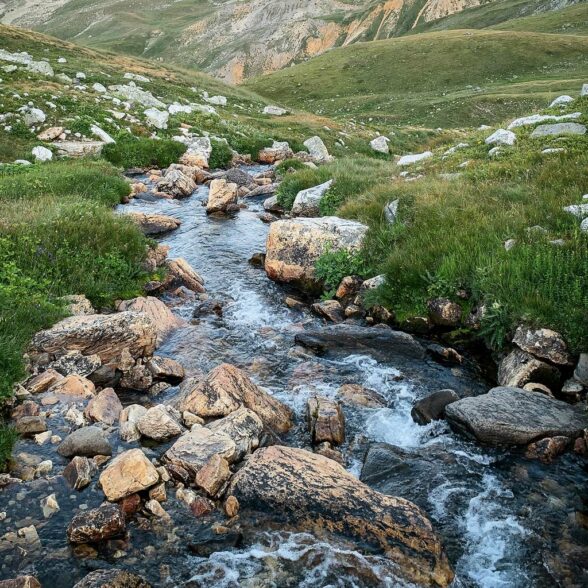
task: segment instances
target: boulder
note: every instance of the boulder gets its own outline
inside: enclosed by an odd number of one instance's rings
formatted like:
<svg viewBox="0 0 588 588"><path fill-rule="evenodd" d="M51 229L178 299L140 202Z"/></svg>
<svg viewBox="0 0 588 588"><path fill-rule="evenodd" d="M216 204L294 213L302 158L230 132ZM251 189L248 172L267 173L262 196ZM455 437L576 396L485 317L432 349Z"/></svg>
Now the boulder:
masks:
<svg viewBox="0 0 588 588"><path fill-rule="evenodd" d="M69 317L57 323L52 327L46 330L38 332L33 338L31 345L31 350L38 353L61 353L63 349L77 350L86 355L98 355L103 364L116 367L123 350L128 350L132 357L137 358L152 355L156 345L157 333L155 325L149 317L139 312L122 312L112 315L90 315Z"/></svg>
<svg viewBox="0 0 588 588"><path fill-rule="evenodd" d="M323 217L321 218L301 218L277 221L271 224L266 244L265 268L270 279L281 282L290 282L303 288L323 290L315 275L315 263L327 251L335 252L340 250L357 251L361 246L367 230L366 226L360 223L335 217Z"/></svg>
<svg viewBox="0 0 588 588"><path fill-rule="evenodd" d="M243 458L247 454L258 448L263 430L263 422L256 413L245 407L241 407L227 416L221 419L213 421L205 427L212 431L225 434L233 440L236 447L235 460L237 461Z"/></svg>
<svg viewBox="0 0 588 588"><path fill-rule="evenodd" d="M399 199L395 199L387 204L384 208L384 215L386 220L390 224L395 224L398 216Z"/></svg>
<svg viewBox="0 0 588 588"><path fill-rule="evenodd" d="M258 155L258 162L269 164L274 164L280 161L293 157L293 152L287 142L280 142L274 141L272 147L265 148L260 151Z"/></svg>
<svg viewBox="0 0 588 588"><path fill-rule="evenodd" d="M167 129L167 125L169 118L169 112L164 110L160 110L154 107L155 108L150 108L144 111L145 118L148 125L154 127L158 129Z"/></svg>
<svg viewBox="0 0 588 588"><path fill-rule="evenodd" d="M558 384L561 375L558 369L551 365L537 359L528 353L520 349L515 349L503 359L500 363L498 371L498 383L502 386L522 387L529 382L536 382L552 387Z"/></svg>
<svg viewBox="0 0 588 588"><path fill-rule="evenodd" d="M553 108L557 106L563 106L574 101L574 98L568 95L562 95L556 98L550 103L549 108Z"/></svg>
<svg viewBox="0 0 588 588"><path fill-rule="evenodd" d="M586 134L587 128L585 125L577 123L568 123L547 124L536 127L531 135L531 138L539 138L549 136L580 135Z"/></svg>
<svg viewBox="0 0 588 588"><path fill-rule="evenodd" d="M310 217L316 217L320 216L320 203L323 197L331 187L333 183L333 179L322 184L299 192L298 193L293 204L291 213L295 216Z"/></svg>
<svg viewBox="0 0 588 588"><path fill-rule="evenodd" d="M308 139L303 143L315 163L328 163L334 159L329 153L326 146L322 140L319 136L315 136Z"/></svg>
<svg viewBox="0 0 588 588"><path fill-rule="evenodd" d="M0 588L42 588L42 587L38 580L34 576L26 575L25 576L21 576L12 579L0 580Z"/></svg>
<svg viewBox="0 0 588 588"><path fill-rule="evenodd" d="M284 208L279 204L277 196L273 196L266 199L263 203L264 210L275 213L280 214L284 213Z"/></svg>
<svg viewBox="0 0 588 588"><path fill-rule="evenodd" d="M136 223L144 234L148 236L155 236L165 234L178 228L181 224L180 220L170 216L152 213L134 212L130 212L126 215Z"/></svg>
<svg viewBox="0 0 588 588"><path fill-rule="evenodd" d="M177 169L169 169L163 178L162 178L156 183L156 187L159 192L169 194L175 198L184 198L190 196L197 188L195 181L188 175Z"/></svg>
<svg viewBox="0 0 588 588"><path fill-rule="evenodd" d="M120 435L123 440L128 442L140 440L141 434L137 427L138 421L144 416L147 411L145 407L137 404L133 404L124 408L119 417L120 427Z"/></svg>
<svg viewBox="0 0 588 588"><path fill-rule="evenodd" d="M516 135L512 131L504 129L499 129L491 135L485 139L485 144L490 145L501 146L499 145L512 146L516 141Z"/></svg>
<svg viewBox="0 0 588 588"><path fill-rule="evenodd" d="M345 320L344 308L338 300L327 300L312 304L311 308L314 313L332 322L339 323Z"/></svg>
<svg viewBox="0 0 588 588"><path fill-rule="evenodd" d="M112 85L107 88L116 95L131 102L135 102L147 107L166 108L165 104L156 98L148 91L141 89L132 82L132 83L125 85Z"/></svg>
<svg viewBox="0 0 588 588"><path fill-rule="evenodd" d="M137 421L136 425L139 432L145 437L161 442L172 438L181 434L184 430L183 426L180 424L181 416L176 410L171 407L163 405L157 405L148 409L146 413Z"/></svg>
<svg viewBox="0 0 588 588"><path fill-rule="evenodd" d="M411 415L414 421L420 425L424 425L428 424L434 420L439 420L444 418L445 408L453 402L459 400L459 396L452 390L448 389L435 392L428 396L417 401L414 405L411 411Z"/></svg>
<svg viewBox="0 0 588 588"><path fill-rule="evenodd" d="M229 183L223 179L218 180L213 180L210 185L210 190L206 210L207 214L220 213L225 213L238 210L238 186L234 183Z"/></svg>
<svg viewBox="0 0 588 588"><path fill-rule="evenodd" d="M174 314L167 306L164 302L154 297L140 297L122 302L118 308L119 312L125 313L132 310L133 314L139 313L147 317L148 319L155 328L157 335L157 344L159 344L172 332L176 329L184 325L184 321Z"/></svg>
<svg viewBox="0 0 588 588"><path fill-rule="evenodd" d="M146 581L142 577L124 570L108 569L92 571L75 585L74 588L152 588L150 584Z"/></svg>
<svg viewBox="0 0 588 588"><path fill-rule="evenodd" d="M45 417L41 416L22 416L15 421L15 429L17 433L23 436L30 436L47 431L47 426Z"/></svg>
<svg viewBox="0 0 588 588"><path fill-rule="evenodd" d="M562 454L570 447L571 443L569 438L564 436L556 436L558 437L544 438L534 443L529 444L525 453L525 457L529 459L536 459L544 463L549 464L553 462L555 458Z"/></svg>
<svg viewBox="0 0 588 588"><path fill-rule="evenodd" d="M582 116L583 113L577 112L575 113L567 114L559 116L555 115L544 115L536 114L516 119L508 127L509 130L518 127L532 125L542 122L551 121L560 121L577 119Z"/></svg>
<svg viewBox="0 0 588 588"><path fill-rule="evenodd" d="M252 382L243 371L229 364L222 364L210 372L204 380L196 384L194 388L187 393L181 404L181 409L205 418L226 416L243 406L247 407L259 416L265 426L279 433L287 432L292 424L292 415L291 410L261 388Z"/></svg>
<svg viewBox="0 0 588 588"><path fill-rule="evenodd" d="M397 165L402 167L403 166L412 165L419 162L423 161L432 157L433 155L431 151L427 151L422 153L416 154L410 154L403 156L397 161Z"/></svg>
<svg viewBox="0 0 588 588"><path fill-rule="evenodd" d="M185 375L184 369L180 363L170 358L158 356L154 356L148 360L146 366L149 370L155 379L167 381L173 384L179 384L184 379Z"/></svg>
<svg viewBox="0 0 588 588"><path fill-rule="evenodd" d="M344 415L339 403L323 397L310 397L307 402L307 419L313 443L316 444L327 442L333 445L338 445L342 444L345 438L345 422Z"/></svg>
<svg viewBox="0 0 588 588"><path fill-rule="evenodd" d="M174 137L174 140L178 140L187 146L187 150L180 160L179 162L192 166L208 168L208 161L212 152L212 145L210 137L189 135L186 137Z"/></svg>
<svg viewBox="0 0 588 588"><path fill-rule="evenodd" d="M255 180L252 175L238 168L231 168L222 174L222 179L224 179L229 183L235 183L239 187L247 186L251 186L255 185Z"/></svg>
<svg viewBox="0 0 588 588"><path fill-rule="evenodd" d="M154 466L145 455L141 449L132 449L122 453L109 463L98 478L103 491L109 501L117 501L136 492L140 492L149 488L159 482L159 474Z"/></svg>
<svg viewBox="0 0 588 588"><path fill-rule="evenodd" d="M87 511L83 511L74 516L67 529L67 537L70 542L76 544L100 542L124 534L126 527L124 514L118 505L108 504L104 504L98 508Z"/></svg>
<svg viewBox="0 0 588 588"><path fill-rule="evenodd" d="M150 389L153 383L153 377L149 369L144 365L138 364L132 366L124 372L119 382L119 386L128 390L143 391Z"/></svg>
<svg viewBox="0 0 588 588"><path fill-rule="evenodd" d="M84 412L86 417L91 421L97 421L109 425L113 425L118 419L123 407L115 391L111 388L105 388L96 396L90 400Z"/></svg>
<svg viewBox="0 0 588 588"><path fill-rule="evenodd" d="M57 150L57 154L62 157L78 158L89 157L96 157L100 155L105 144L101 141L59 141L53 143L53 144Z"/></svg>
<svg viewBox="0 0 588 588"><path fill-rule="evenodd" d="M446 327L457 327L461 323L462 315L462 309L460 305L445 298L437 298L429 301L427 305L430 319L433 324Z"/></svg>
<svg viewBox="0 0 588 588"><path fill-rule="evenodd" d="M448 586L454 577L441 544L429 521L420 509L407 500L383 495L369 488L333 460L301 449L279 446L272 446L257 451L233 477L226 494L236 496L241 508L251 508L265 513L273 511L281 517L285 516L305 529L317 529L340 533L382 550L398 567L399 574L409 582L425 585Z"/></svg>
<svg viewBox="0 0 588 588"><path fill-rule="evenodd" d="M231 475L229 464L226 459L215 453L197 473L195 479L196 485L204 490L210 496L215 496L221 489L229 479Z"/></svg>
<svg viewBox="0 0 588 588"><path fill-rule="evenodd" d="M215 455L222 457L230 463L234 461L237 451L235 442L227 435L221 432L214 431L199 425L194 425L190 432L184 433L163 456L164 462L172 466L182 468L192 477Z"/></svg>
<svg viewBox="0 0 588 588"><path fill-rule="evenodd" d="M572 365L572 357L568 350L565 342L560 334L550 329L535 329L523 326L519 326L516 331L513 339L513 343L523 350L538 358L547 360L558 365Z"/></svg>
<svg viewBox="0 0 588 588"><path fill-rule="evenodd" d="M497 387L480 396L466 398L449 404L445 409L446 418L450 425L458 431L474 438L479 442L491 445L525 445L546 437L563 436L573 439L582 435L583 429L588 427L588 415L581 409L545 395L512 387Z"/></svg>
<svg viewBox="0 0 588 588"><path fill-rule="evenodd" d="M288 111L285 109L277 106L271 105L269 105L264 108L263 113L263 114L275 116L282 116L288 114Z"/></svg>
<svg viewBox="0 0 588 588"><path fill-rule="evenodd" d="M360 353L364 352L386 361L395 356L399 356L417 359L422 359L425 355L425 350L412 335L401 331L396 331L387 326L381 325L374 327L366 327L348 324L338 324L322 328L308 329L295 335L295 342L318 353L324 353L328 351L338 351L350 353Z"/></svg>
<svg viewBox="0 0 588 588"><path fill-rule="evenodd" d="M87 426L76 430L67 436L58 447L57 452L64 457L71 457L78 456L93 457L97 455L112 455L112 448L104 431L100 428L96 426Z"/></svg>
<svg viewBox="0 0 588 588"><path fill-rule="evenodd" d="M53 155L52 151L45 147L41 146L35 146L31 152L36 161L41 162L51 161L53 159Z"/></svg>
<svg viewBox="0 0 588 588"><path fill-rule="evenodd" d="M370 147L375 151L379 153L385 154L389 154L389 148L388 144L391 140L387 137L383 136L378 136L378 137L370 141Z"/></svg>
<svg viewBox="0 0 588 588"><path fill-rule="evenodd" d="M175 289L182 286L196 293L205 293L204 281L202 277L196 272L184 258L177 258L166 262L166 266L168 271L165 282L165 286L170 289Z"/></svg>
<svg viewBox="0 0 588 588"><path fill-rule="evenodd" d="M373 390L369 389L357 384L343 384L338 391L338 397L341 403L357 406L360 406L368 408L380 408L388 406L385 398Z"/></svg>
<svg viewBox="0 0 588 588"><path fill-rule="evenodd" d="M46 391L57 382L63 379L63 376L54 369L50 368L45 371L28 379L23 384L27 391L33 394L38 394Z"/></svg>
<svg viewBox="0 0 588 588"><path fill-rule="evenodd" d="M149 273L153 273L157 269L163 266L166 260L170 247L166 245L157 244L155 247L148 247L146 259L143 261L142 268Z"/></svg>
<svg viewBox="0 0 588 588"><path fill-rule="evenodd" d="M59 137L64 131L64 127L51 127L46 129L39 134L38 134L37 138L42 141L49 142L53 141Z"/></svg>
<svg viewBox="0 0 588 588"><path fill-rule="evenodd" d="M72 374L65 377L52 386L49 391L60 400L68 402L74 402L94 397L95 393L95 386L93 382L77 374Z"/></svg>
<svg viewBox="0 0 588 588"><path fill-rule="evenodd" d="M72 489L81 490L90 484L93 476L98 472L97 467L94 461L82 456L75 456L65 468L62 475Z"/></svg>

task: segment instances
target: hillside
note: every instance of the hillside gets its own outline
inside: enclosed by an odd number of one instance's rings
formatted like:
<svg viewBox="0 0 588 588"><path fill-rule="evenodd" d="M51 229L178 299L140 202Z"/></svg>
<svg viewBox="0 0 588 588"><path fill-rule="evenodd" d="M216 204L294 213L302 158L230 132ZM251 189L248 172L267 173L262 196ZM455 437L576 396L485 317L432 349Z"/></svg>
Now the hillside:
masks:
<svg viewBox="0 0 588 588"><path fill-rule="evenodd" d="M2 10L0 2L0 18L5 23L35 28L58 37L99 48L105 48L145 57L158 58L203 70L232 83L238 83L247 78L276 70L321 53L333 47L394 36L410 29L417 22L427 22L480 3L484 0L313 0L302 2L298 0L254 0L240 1L182 0L166 3L153 0L54 0L48 3L35 0L8 0Z"/></svg>
<svg viewBox="0 0 588 588"><path fill-rule="evenodd" d="M580 36L503 31L458 30L423 34L367 43L337 49L310 61L251 81L245 86L274 101L328 116L352 118L366 122L371 120L382 125L467 126L491 123L507 117L525 113L546 103L559 92L573 92L588 76L588 38Z"/></svg>

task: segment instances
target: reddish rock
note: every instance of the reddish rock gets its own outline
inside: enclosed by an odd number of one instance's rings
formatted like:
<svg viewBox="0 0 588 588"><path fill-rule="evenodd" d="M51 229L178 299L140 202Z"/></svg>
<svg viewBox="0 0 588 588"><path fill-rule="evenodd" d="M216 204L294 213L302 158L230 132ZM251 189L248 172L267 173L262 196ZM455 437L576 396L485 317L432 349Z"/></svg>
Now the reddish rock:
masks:
<svg viewBox="0 0 588 588"><path fill-rule="evenodd" d="M124 533L126 528L124 514L118 505L106 504L98 508L87 511L83 511L74 516L67 529L67 535L69 542L77 544L98 542L118 536Z"/></svg>
<svg viewBox="0 0 588 588"><path fill-rule="evenodd" d="M554 459L564 453L570 445L570 438L562 436L556 436L558 437L545 438L529 445L525 455L529 459L537 459L542 462L548 464L552 463Z"/></svg>
<svg viewBox="0 0 588 588"><path fill-rule="evenodd" d="M121 499L118 503L122 511L127 519L131 517L139 511L141 507L141 498L139 494L135 493Z"/></svg>
<svg viewBox="0 0 588 588"><path fill-rule="evenodd" d="M214 511L215 507L214 503L210 501L210 500L200 496L197 496L194 501L189 505L193 513L196 517L202 517L212 513Z"/></svg>
<svg viewBox="0 0 588 588"><path fill-rule="evenodd" d="M204 490L209 496L215 496L232 475L227 460L217 454L212 456L204 466L197 472L195 480L197 485Z"/></svg>
<svg viewBox="0 0 588 588"><path fill-rule="evenodd" d="M115 391L111 388L107 388L103 390L88 403L84 413L87 418L91 421L101 422L107 425L111 425L118 421L121 412L123 407Z"/></svg>

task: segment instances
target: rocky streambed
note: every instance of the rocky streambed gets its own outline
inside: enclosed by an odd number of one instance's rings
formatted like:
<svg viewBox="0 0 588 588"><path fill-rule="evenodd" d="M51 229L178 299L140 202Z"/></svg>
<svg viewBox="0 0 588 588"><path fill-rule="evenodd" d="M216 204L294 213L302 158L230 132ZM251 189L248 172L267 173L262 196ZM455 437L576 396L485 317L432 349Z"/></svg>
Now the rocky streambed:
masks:
<svg viewBox="0 0 588 588"><path fill-rule="evenodd" d="M410 335L353 318L333 327L315 314L289 290L269 280L264 269L249 262L266 249L269 219L262 203L274 188L268 165L231 171L230 178L250 187L236 191L226 183L204 185L206 174L187 182L178 176L167 189L175 198L159 195L155 177L140 176L134 200L120 208L159 241L148 263L168 266L167 279L146 285L150 296L122 303L117 314L97 315L84 300L72 300L73 317L34 338L30 358L38 373L19 387L13 417L22 433L10 475L0 478L0 578L33 577L44 587L147 586L225 587L250 586L579 586L586 583L586 544L585 463L580 451L558 452L552 445L572 446L587 425L581 408L538 394L510 388L494 390L473 359L451 356ZM269 272L298 279L279 258L272 259ZM519 448L497 448L497 431ZM539 437L548 437L547 447L526 448ZM305 220L297 225L298 235L308 234ZM432 419L446 412L452 423ZM33 579L10 585L37 586ZM284 242L279 225L272 237ZM258 177L254 185L243 173Z"/></svg>

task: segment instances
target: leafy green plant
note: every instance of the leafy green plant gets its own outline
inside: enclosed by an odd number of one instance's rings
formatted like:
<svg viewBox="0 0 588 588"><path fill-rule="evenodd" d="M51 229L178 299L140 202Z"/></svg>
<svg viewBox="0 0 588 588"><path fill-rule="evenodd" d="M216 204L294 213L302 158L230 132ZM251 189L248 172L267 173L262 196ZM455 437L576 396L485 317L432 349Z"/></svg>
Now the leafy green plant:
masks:
<svg viewBox="0 0 588 588"><path fill-rule="evenodd" d="M17 433L13 428L2 423L0 423L0 472L4 471L12 452L12 449L18 437Z"/></svg>
<svg viewBox="0 0 588 588"><path fill-rule="evenodd" d="M209 160L209 165L210 169L228 168L232 160L233 153L226 141L211 139L212 151Z"/></svg>
<svg viewBox="0 0 588 588"><path fill-rule="evenodd" d="M498 302L494 302L486 306L482 317L480 333L489 347L494 350L501 350L504 346L507 340L508 335L512 328L512 316L508 308L504 305Z"/></svg>
<svg viewBox="0 0 588 588"><path fill-rule="evenodd" d="M352 275L364 276L367 269L364 261L360 253L343 250L333 251L329 248L318 260L315 266L315 273L318 279L322 281L324 285L324 297L329 299L333 297L341 281L345 276Z"/></svg>

